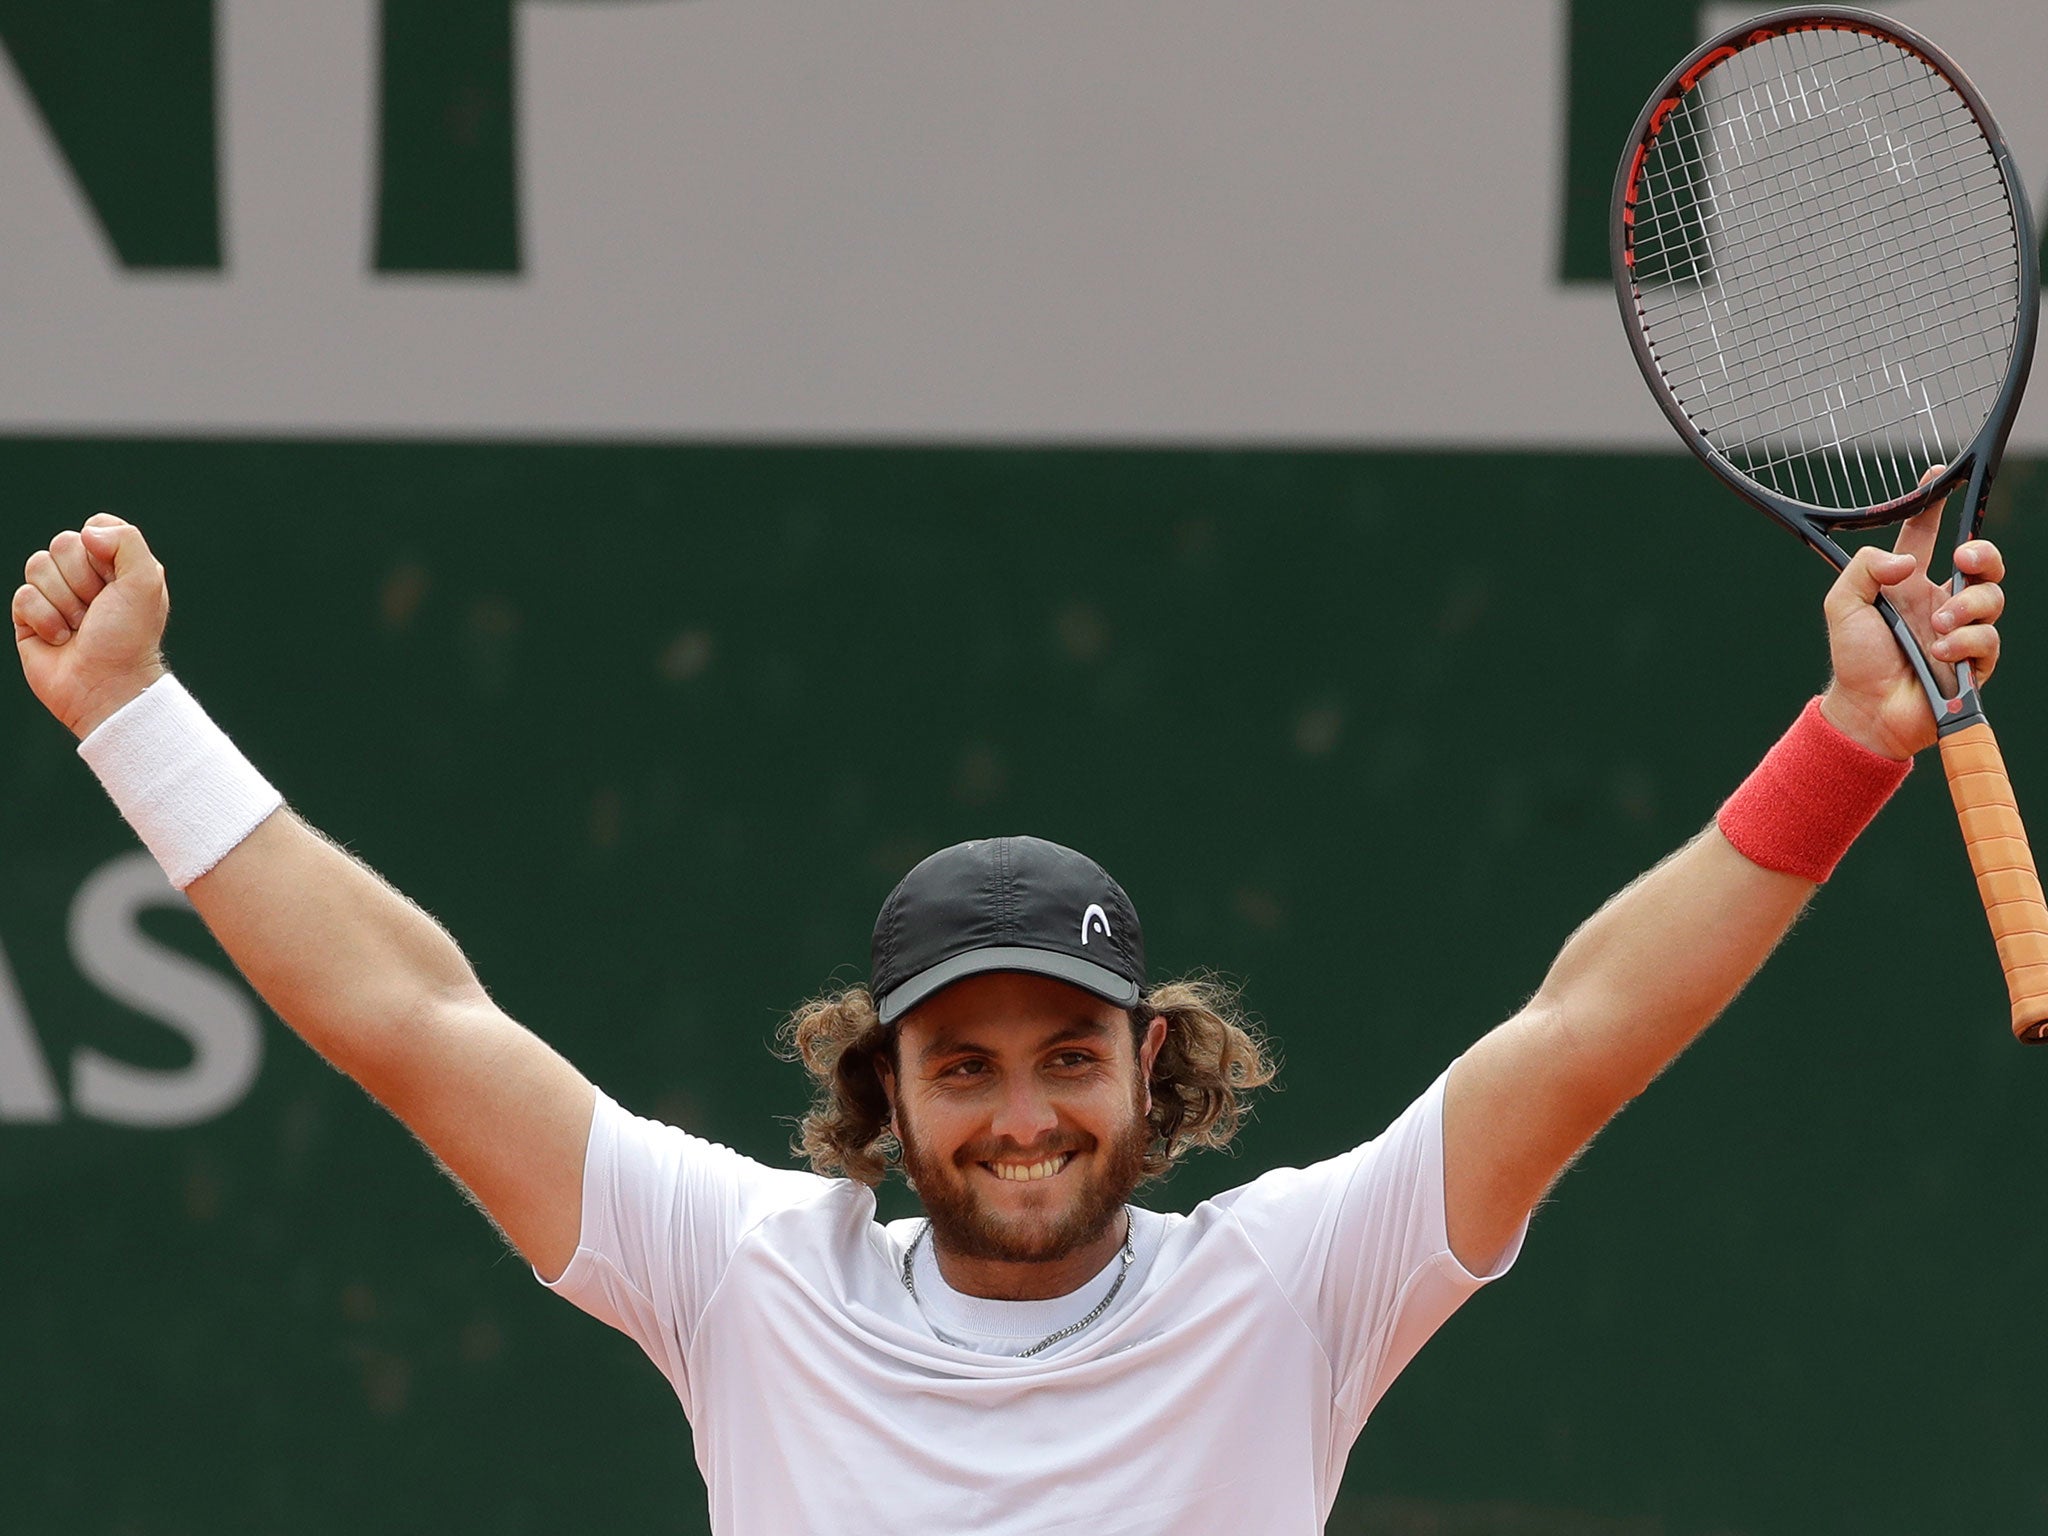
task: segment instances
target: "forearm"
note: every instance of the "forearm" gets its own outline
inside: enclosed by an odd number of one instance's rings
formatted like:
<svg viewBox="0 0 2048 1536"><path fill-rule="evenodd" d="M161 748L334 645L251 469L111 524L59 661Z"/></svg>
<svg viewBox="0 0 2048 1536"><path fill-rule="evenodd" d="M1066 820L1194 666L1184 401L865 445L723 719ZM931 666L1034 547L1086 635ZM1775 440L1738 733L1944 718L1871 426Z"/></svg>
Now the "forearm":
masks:
<svg viewBox="0 0 2048 1536"><path fill-rule="evenodd" d="M570 1063L491 1004L456 945L427 914L282 807L279 795L163 668L159 647L170 600L163 570L137 528L99 513L82 531L66 531L30 561L31 583L16 594L13 615L25 673L38 698L81 739L80 752L153 855L273 1009L317 1050L391 1109L469 1190L519 1249L548 1275L560 1274L578 1244L585 1145L597 1093Z"/></svg>
<svg viewBox="0 0 2048 1536"><path fill-rule="evenodd" d="M1548 1051L1590 1114L1604 1118L1637 1094L1726 1008L1781 940L1817 888L1812 881L1758 866L1732 847L1716 826L1712 825L1609 901L1565 944L1529 1005L1511 1026L1543 1031Z"/></svg>
<svg viewBox="0 0 2048 1536"><path fill-rule="evenodd" d="M1579 1149L1726 1008L1787 931L1811 895L1905 774L1906 766L1846 737L1811 706L1703 832L1605 905L1569 939L1527 1007L1468 1051L1454 1067L1446 1101L1446 1162L1454 1245L1461 1255L1491 1256Z"/></svg>
<svg viewBox="0 0 2048 1536"><path fill-rule="evenodd" d="M223 738L214 738L187 711L140 744L132 759L168 765L169 787L122 781L117 796L150 830L167 869L205 870L184 885L196 910L248 978L288 1025L401 1119L466 1187L516 1246L547 1274L559 1274L574 1250L580 1226L582 1159L595 1091L567 1061L492 1005L455 943L429 916L363 865L281 807L240 833L275 798ZM177 814L180 793L197 789L198 797ZM177 766L195 757L206 761L186 772Z"/></svg>
<svg viewBox="0 0 2048 1536"><path fill-rule="evenodd" d="M423 910L287 810L272 815L186 892L203 921L272 1009L326 1059L382 1097L381 1085L417 1050L419 1033L438 1013L483 1003L482 987L453 939Z"/></svg>
<svg viewBox="0 0 2048 1536"><path fill-rule="evenodd" d="M1829 722L1828 701L1816 700L1771 750L1706 831L1609 902L1566 943L1527 1013L1555 1036L1563 1064L1579 1075L1589 1114L1610 1114L1636 1094L1726 1007L1786 932L1799 911L1905 776L1907 763L1874 751Z"/></svg>
<svg viewBox="0 0 2048 1536"><path fill-rule="evenodd" d="M1470 1048L1454 1066L1446 1095L1445 1124L1449 1235L1455 1252L1474 1269L1489 1266L1551 1183L1598 1131L1725 1009L1787 931L1816 888L1811 881L1754 865L1711 826L1608 902L1569 939L1529 1004Z"/></svg>
<svg viewBox="0 0 2048 1536"><path fill-rule="evenodd" d="M482 996L457 946L432 919L357 861L283 809L282 798L173 676L158 676L83 735L79 751L173 882L184 890L213 933L278 1015L336 1065L371 1086L434 1008Z"/></svg>

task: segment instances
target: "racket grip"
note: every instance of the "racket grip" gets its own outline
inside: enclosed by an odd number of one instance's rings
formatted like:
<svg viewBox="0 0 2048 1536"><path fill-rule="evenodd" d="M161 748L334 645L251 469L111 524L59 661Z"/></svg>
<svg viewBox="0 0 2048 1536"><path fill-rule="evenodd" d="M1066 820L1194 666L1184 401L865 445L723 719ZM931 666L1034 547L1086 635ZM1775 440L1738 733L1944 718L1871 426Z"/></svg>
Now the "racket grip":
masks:
<svg viewBox="0 0 2048 1536"><path fill-rule="evenodd" d="M2041 1043L2048 1038L2048 907L2001 755L1988 722L1981 720L1939 739L1943 763L1977 884L1988 917L2011 997L2013 1033L2024 1043Z"/></svg>

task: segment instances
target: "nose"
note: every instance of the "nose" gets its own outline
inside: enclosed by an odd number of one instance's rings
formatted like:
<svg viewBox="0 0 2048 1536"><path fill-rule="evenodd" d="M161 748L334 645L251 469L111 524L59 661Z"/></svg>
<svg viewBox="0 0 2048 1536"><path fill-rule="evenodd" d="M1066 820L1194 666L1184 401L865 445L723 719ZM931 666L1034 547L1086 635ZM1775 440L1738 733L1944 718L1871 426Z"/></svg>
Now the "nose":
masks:
<svg viewBox="0 0 2048 1536"><path fill-rule="evenodd" d="M1057 1127L1057 1114L1043 1087L1032 1074L1020 1073L1012 1075L1004 1086L991 1126L992 1133L1022 1148L1030 1148Z"/></svg>

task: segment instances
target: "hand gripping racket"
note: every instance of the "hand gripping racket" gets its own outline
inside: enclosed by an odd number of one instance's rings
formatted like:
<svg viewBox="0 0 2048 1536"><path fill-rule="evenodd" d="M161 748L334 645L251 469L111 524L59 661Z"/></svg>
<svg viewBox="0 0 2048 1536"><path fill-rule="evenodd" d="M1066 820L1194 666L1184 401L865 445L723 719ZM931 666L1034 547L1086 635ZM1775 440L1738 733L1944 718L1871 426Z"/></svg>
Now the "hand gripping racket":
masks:
<svg viewBox="0 0 2048 1536"><path fill-rule="evenodd" d="M1715 36L1676 68L1644 109L1622 158L1611 209L1612 258L1624 325L1651 391L1688 446L1738 493L1841 568L1850 556L1830 533L1901 522L1966 483L1954 545L1975 537L2032 362L2039 308L2037 250L2014 162L1979 93L1948 58L1918 35L1876 15L1844 8L1772 12ZM1999 751L1966 663L1948 694L1905 620L1884 600L1879 604L1935 713L1943 762L2012 999L2012 1029L2025 1042L2048 1039L2048 909Z"/></svg>

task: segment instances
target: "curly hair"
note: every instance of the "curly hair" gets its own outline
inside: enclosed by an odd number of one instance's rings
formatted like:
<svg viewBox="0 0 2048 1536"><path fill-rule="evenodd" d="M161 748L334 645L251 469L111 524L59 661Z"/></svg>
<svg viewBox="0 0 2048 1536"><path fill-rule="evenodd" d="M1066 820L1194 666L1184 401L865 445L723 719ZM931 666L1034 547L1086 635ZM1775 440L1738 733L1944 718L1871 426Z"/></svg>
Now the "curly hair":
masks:
<svg viewBox="0 0 2048 1536"><path fill-rule="evenodd" d="M1150 1072L1152 1138L1142 1165L1147 1181L1165 1174L1190 1149L1226 1147L1250 1112L1248 1093L1271 1082L1278 1069L1267 1040L1242 1010L1236 987L1207 975L1167 982L1151 990L1128 1011L1135 1043L1157 1017L1167 1020L1166 1038ZM810 999L793 1012L778 1033L783 1058L801 1061L814 1080L814 1098L791 1145L819 1174L845 1176L871 1186L879 1184L901 1156L877 1062L895 1064L896 1028L882 1023L868 989L855 986Z"/></svg>

